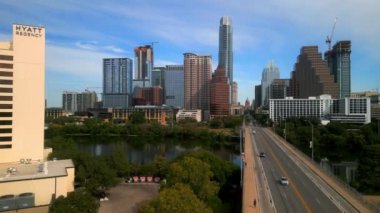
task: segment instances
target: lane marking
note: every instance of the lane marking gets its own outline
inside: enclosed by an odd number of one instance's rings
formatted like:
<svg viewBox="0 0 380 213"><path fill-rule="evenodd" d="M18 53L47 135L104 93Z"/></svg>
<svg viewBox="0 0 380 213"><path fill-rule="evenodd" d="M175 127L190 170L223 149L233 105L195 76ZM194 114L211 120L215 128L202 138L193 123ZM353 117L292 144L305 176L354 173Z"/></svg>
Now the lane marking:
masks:
<svg viewBox="0 0 380 213"><path fill-rule="evenodd" d="M303 198L300 193L298 189L294 184L290 183L289 182L289 186L295 193L295 194L301 202L303 206L304 206L307 211L307 212L312 213L312 211L307 203ZM266 149L271 153L271 155L283 174L289 177L288 173L285 170L281 165L278 159L270 147L268 148L270 149ZM268 146L270 145L265 145Z"/></svg>

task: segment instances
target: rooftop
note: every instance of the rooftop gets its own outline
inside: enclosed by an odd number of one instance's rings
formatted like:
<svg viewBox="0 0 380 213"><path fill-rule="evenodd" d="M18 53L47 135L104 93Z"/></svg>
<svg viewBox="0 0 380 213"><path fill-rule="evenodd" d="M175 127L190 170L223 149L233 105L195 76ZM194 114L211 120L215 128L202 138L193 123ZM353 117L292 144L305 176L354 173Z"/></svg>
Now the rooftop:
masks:
<svg viewBox="0 0 380 213"><path fill-rule="evenodd" d="M64 176L68 175L67 174L66 168L74 168L74 163L70 160L59 160L40 162L34 162L25 160L15 163L4 163L0 164L0 183L3 182L15 181L29 179L37 179Z"/></svg>

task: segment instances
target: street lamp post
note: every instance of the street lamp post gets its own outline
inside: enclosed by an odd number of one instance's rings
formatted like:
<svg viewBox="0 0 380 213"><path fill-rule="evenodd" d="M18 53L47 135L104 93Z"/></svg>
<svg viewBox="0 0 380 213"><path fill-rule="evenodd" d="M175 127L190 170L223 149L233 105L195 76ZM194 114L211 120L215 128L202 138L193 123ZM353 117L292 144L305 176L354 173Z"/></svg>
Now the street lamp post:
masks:
<svg viewBox="0 0 380 213"><path fill-rule="evenodd" d="M314 133L313 128L314 130L313 125L310 121L308 121L312 128L312 133L311 137L310 146L312 154L312 161L314 161L314 151L313 146L314 148L313 140L314 136L312 135L314 134L313 131Z"/></svg>

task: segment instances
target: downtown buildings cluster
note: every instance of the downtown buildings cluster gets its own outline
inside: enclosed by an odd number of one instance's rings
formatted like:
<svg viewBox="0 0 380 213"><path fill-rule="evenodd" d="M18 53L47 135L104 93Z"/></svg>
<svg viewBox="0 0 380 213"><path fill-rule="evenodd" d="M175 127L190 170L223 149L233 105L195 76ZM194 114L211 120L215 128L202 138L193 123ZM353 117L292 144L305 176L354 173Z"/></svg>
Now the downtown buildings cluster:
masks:
<svg viewBox="0 0 380 213"><path fill-rule="evenodd" d="M318 50L318 46L305 46L301 48L300 53L294 66L290 79L280 79L279 68L271 61L263 71L261 85L255 85L255 100L254 107L256 111L267 112L272 121L277 122L290 117L314 117L326 122L331 121L338 121L346 123L369 123L371 120L371 107L376 114L379 101L379 94L376 94L371 97L366 97L360 96L356 93L351 93L351 41L338 41L333 47L324 53L324 59ZM373 113L372 117L378 116Z"/></svg>
<svg viewBox="0 0 380 213"><path fill-rule="evenodd" d="M94 92L87 91L83 93L70 92L64 91L62 99L62 104L64 112L72 112L85 111L84 105L87 109L94 108L100 108L109 110L113 114L112 118L117 119L125 118L128 116L116 116L121 114L125 115L138 109L151 109L156 111L160 109L164 110L173 109L184 111L194 111L201 114L201 120L208 120L213 117L218 116L224 116L241 113L240 107L237 100L237 83L233 81L233 34L232 23L230 17L225 16L220 19L219 34L219 43L218 66L213 74L212 61L212 56L203 54L187 53L183 53L183 64L177 65L168 65L161 67L154 66L154 41L150 44L134 48L134 61L130 58L107 58L103 59L103 71L102 100L101 104L96 105L97 100L94 96Z"/></svg>

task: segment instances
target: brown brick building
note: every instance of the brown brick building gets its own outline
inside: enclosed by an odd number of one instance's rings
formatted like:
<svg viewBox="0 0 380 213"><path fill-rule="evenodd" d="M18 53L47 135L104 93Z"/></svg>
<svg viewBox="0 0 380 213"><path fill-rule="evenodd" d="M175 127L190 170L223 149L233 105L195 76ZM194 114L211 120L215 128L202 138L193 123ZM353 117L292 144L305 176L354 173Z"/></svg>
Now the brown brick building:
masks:
<svg viewBox="0 0 380 213"><path fill-rule="evenodd" d="M294 70L291 74L290 87L290 96L297 98L307 98L311 96L318 96L322 94L330 94L333 98L337 98L338 90L337 84L334 81L334 77L331 73L326 63L322 58L322 54L318 52L318 46L306 46L301 48L300 54L297 61L294 66Z"/></svg>
<svg viewBox="0 0 380 213"><path fill-rule="evenodd" d="M210 88L210 112L211 116L222 116L229 115L230 106L229 103L230 91L230 87L228 79L225 74L225 70L220 66L218 66L218 67L214 73L211 81Z"/></svg>

